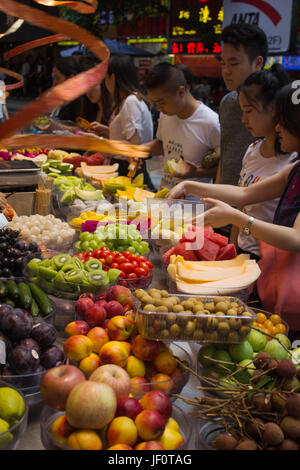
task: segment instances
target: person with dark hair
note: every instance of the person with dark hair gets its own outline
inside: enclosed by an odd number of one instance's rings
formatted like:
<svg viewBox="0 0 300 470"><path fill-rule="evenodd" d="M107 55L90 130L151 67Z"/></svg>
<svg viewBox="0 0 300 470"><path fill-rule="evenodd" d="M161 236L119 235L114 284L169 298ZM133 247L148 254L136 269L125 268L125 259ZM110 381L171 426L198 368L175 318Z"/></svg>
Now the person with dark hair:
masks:
<svg viewBox="0 0 300 470"><path fill-rule="evenodd" d="M196 85L195 80L195 78L191 69L185 64L179 63L181 64L175 64L175 67L182 71L184 73L189 91L195 99L200 101L204 101L205 96L203 92L201 91L201 87Z"/></svg>
<svg viewBox="0 0 300 470"><path fill-rule="evenodd" d="M276 125L275 114L275 103L276 97L281 88L289 82L289 76L281 65L276 64L269 70L258 71L250 75L239 89L239 101L242 111L242 121L254 137L260 139L249 146L244 156L238 186L243 187L248 187L276 174L297 157L297 153L283 153L281 149L279 139L275 129ZM248 215L267 222L273 221L275 211L280 198L276 198L257 204L248 205L242 209ZM252 236L248 236L240 229L237 233L238 253L249 253L252 258L259 259L260 253L258 241ZM214 197L218 185L207 185L197 185L197 192L203 190L207 196ZM231 195L232 185L222 185L223 191L220 199L226 201ZM174 188L170 197L178 195L178 188ZM189 182L184 186L189 188Z"/></svg>
<svg viewBox="0 0 300 470"><path fill-rule="evenodd" d="M298 81L286 85L278 92L275 105L276 132L278 132L282 152L297 152L297 161L285 166L280 172L262 180L256 184L243 187L220 185L206 185L204 190L203 185L190 182L189 191L204 197L202 201L214 206L203 214L204 225L216 228L229 224L234 224L246 234L251 235L260 241L261 260L259 264L261 273L257 281L257 290L263 309L281 315L288 323L291 330L300 331L300 272L299 268L300 248L300 163L299 159L300 147L300 91ZM262 203L276 198L280 198L272 223L257 219L235 208ZM177 187L177 193L172 197L178 197L180 193ZM226 198L223 197L225 190L229 191ZM215 199L207 198L208 194Z"/></svg>
<svg viewBox="0 0 300 470"><path fill-rule="evenodd" d="M100 83L91 88L84 96L82 101L81 116L82 117L90 121L94 124L99 124L103 125L103 135L108 135L108 127L112 112L112 98L105 85L104 81Z"/></svg>
<svg viewBox="0 0 300 470"><path fill-rule="evenodd" d="M203 168L203 159L206 154L219 148L220 142L220 131L218 115L203 103L195 99L190 92L185 75L179 68L168 63L159 63L151 69L146 79L145 84L149 97L160 112L160 116L156 139L149 144L150 155L163 155L163 165L173 158L178 161L184 162L184 169L170 177L165 171L162 176L161 187L172 186L183 179L191 178L200 179L210 182L215 175L216 168Z"/></svg>
<svg viewBox="0 0 300 470"><path fill-rule="evenodd" d="M261 70L264 66L267 55L268 47L267 38L264 32L258 26L247 24L232 24L224 28L221 38L223 43L221 56L222 74L226 87L230 92L221 100L219 111L219 116L221 128L221 152L219 165L216 179L216 183L236 185L238 183L243 157L247 148L255 139L242 123L242 112L239 105L237 90L251 73Z"/></svg>
<svg viewBox="0 0 300 470"><path fill-rule="evenodd" d="M79 65L74 57L58 58L54 64L53 71L53 86L59 85L68 79L73 77L80 73L81 69ZM53 110L51 116L59 119L60 120L69 120L75 122L76 118L80 116L81 104L81 96L75 100L68 103L59 109Z"/></svg>
<svg viewBox="0 0 300 470"><path fill-rule="evenodd" d="M150 102L144 94L140 86L137 71L130 57L126 55L115 55L110 57L108 69L105 79L105 85L111 96L113 101L113 113L108 126L106 127L94 121L92 128L96 133L100 135L104 132L113 140L122 140L136 145L148 142L153 138L153 125L150 107ZM129 160L116 155L110 162L119 164L119 174L124 176L128 174ZM144 182L149 188L153 189L153 185L147 170L144 158L136 174L144 173Z"/></svg>

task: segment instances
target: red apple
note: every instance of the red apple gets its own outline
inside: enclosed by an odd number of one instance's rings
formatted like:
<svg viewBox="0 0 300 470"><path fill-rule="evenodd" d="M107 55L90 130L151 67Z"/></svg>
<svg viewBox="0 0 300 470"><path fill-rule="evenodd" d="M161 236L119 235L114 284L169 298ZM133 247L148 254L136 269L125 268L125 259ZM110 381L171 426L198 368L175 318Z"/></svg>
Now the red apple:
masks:
<svg viewBox="0 0 300 470"><path fill-rule="evenodd" d="M136 399L132 397L123 397L117 401L117 407L116 416L126 416L134 420L135 420L136 416L142 411L142 407L139 401Z"/></svg>
<svg viewBox="0 0 300 470"><path fill-rule="evenodd" d="M69 395L73 388L78 384L86 380L82 371L78 368L72 365L63 365L49 369L43 376L40 383L40 387L41 395L45 403L50 407L57 410L65 411L66 402Z"/></svg>
<svg viewBox="0 0 300 470"><path fill-rule="evenodd" d="M84 316L85 321L86 321L92 326L101 326L103 322L106 318L106 310L102 307L100 305L94 304L86 310Z"/></svg>
<svg viewBox="0 0 300 470"><path fill-rule="evenodd" d="M106 293L106 299L108 302L112 300L116 300L117 301L123 306L128 303L131 307L133 305L133 301L132 297L131 292L128 288L119 285L115 285L115 286L110 287Z"/></svg>
<svg viewBox="0 0 300 470"><path fill-rule="evenodd" d="M84 318L85 312L94 305L94 303L92 299L88 297L84 297L78 299L75 304L75 310L76 314L82 318Z"/></svg>
<svg viewBox="0 0 300 470"><path fill-rule="evenodd" d="M172 403L169 397L163 392L159 390L153 390L145 394L141 399L140 403L143 409L150 409L158 411L164 418L166 420L171 416L172 412Z"/></svg>
<svg viewBox="0 0 300 470"><path fill-rule="evenodd" d="M90 328L87 322L86 322L82 320L77 320L71 322L67 324L64 331L66 335L66 336L79 335L85 335L89 332Z"/></svg>
<svg viewBox="0 0 300 470"><path fill-rule="evenodd" d="M150 386L146 379L143 377L137 376L131 378L131 392L133 395L138 397L143 395L143 393L148 392L151 390Z"/></svg>
<svg viewBox="0 0 300 470"><path fill-rule="evenodd" d="M146 441L138 443L134 448L134 450L165 450L162 444L158 441L153 440L151 441Z"/></svg>
<svg viewBox="0 0 300 470"><path fill-rule="evenodd" d="M107 318L108 316L108 302L104 299L99 299L101 300L97 300L95 303L95 304L100 306L105 309L105 310L107 313Z"/></svg>
<svg viewBox="0 0 300 470"><path fill-rule="evenodd" d="M132 344L132 350L135 356L145 361L150 361L154 360L159 353L159 349L160 347L157 341L149 339L144 338L143 336L139 334L133 339Z"/></svg>
<svg viewBox="0 0 300 470"><path fill-rule="evenodd" d="M123 307L119 302L115 300L112 300L107 303L107 309L106 307L107 313L107 317L110 318L114 317L115 316L122 316L123 314Z"/></svg>
<svg viewBox="0 0 300 470"><path fill-rule="evenodd" d="M79 298L89 298L93 300L93 302L96 302L97 298L97 295L92 293L86 292L82 294L81 294Z"/></svg>
<svg viewBox="0 0 300 470"><path fill-rule="evenodd" d="M165 422L163 417L158 411L154 410L144 410L136 416L135 422L139 436L143 441L158 440L162 435L164 431L165 427Z"/></svg>
<svg viewBox="0 0 300 470"><path fill-rule="evenodd" d="M114 364L106 364L99 367L93 372L89 378L89 380L94 381L100 383L105 383L112 387L116 394L117 400L128 396L130 392L131 386L130 378L126 370L119 366Z"/></svg>

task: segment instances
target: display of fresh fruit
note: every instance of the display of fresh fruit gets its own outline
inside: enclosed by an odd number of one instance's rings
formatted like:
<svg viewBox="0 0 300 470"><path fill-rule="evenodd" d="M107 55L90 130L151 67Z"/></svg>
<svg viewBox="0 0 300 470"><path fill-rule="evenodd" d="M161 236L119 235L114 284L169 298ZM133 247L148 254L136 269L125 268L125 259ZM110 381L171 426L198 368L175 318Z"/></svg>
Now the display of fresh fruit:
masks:
<svg viewBox="0 0 300 470"><path fill-rule="evenodd" d="M153 264L148 259L141 255L136 255L129 251L119 252L114 252L103 246L100 249L96 249L83 253L76 254L83 263L90 262L90 260L99 260L102 264L104 270L107 270L111 268L121 270L117 283L130 289L145 288L151 283Z"/></svg>
<svg viewBox="0 0 300 470"><path fill-rule="evenodd" d="M18 429L17 425L23 417L25 413L26 407L25 402L22 396L18 391L13 388L2 385L0 388L0 450L9 449L18 434Z"/></svg>
<svg viewBox="0 0 300 470"><path fill-rule="evenodd" d="M34 242L27 243L20 239L20 235L18 230L14 230L10 228L0 229L0 277L8 278L13 277L21 277L23 274L25 261L39 255L41 251L37 244Z"/></svg>
<svg viewBox="0 0 300 470"><path fill-rule="evenodd" d="M33 318L28 311L20 308L14 308L9 305L0 304L0 328L1 340L4 344L4 363L1 364L1 375L4 381L9 383L11 379L15 383L13 375L41 374L44 371L62 363L65 361L65 355L61 348L55 345L56 337L56 329L52 324L48 323L40 317ZM30 384L24 379L24 386L28 388ZM22 387L22 381L18 381L16 385ZM32 386L37 384L31 383Z"/></svg>
<svg viewBox="0 0 300 470"><path fill-rule="evenodd" d="M84 163L89 166L102 165L103 165L104 160L104 156L99 152L98 152L89 156L81 155L73 153L69 154L69 156L65 156L62 161L65 163L68 163L73 165L74 169L81 168L81 164Z"/></svg>
<svg viewBox="0 0 300 470"><path fill-rule="evenodd" d="M240 299L232 297L202 297L170 294L166 291L152 288L148 291L137 289L134 294L139 304L136 321L137 327L141 334L148 338L166 340L185 340L204 342L230 342L239 343L247 339L255 316L251 311Z"/></svg>
<svg viewBox="0 0 300 470"><path fill-rule="evenodd" d="M122 396L118 398L118 393L125 382L126 372L120 369L124 374L118 381L112 375L116 367L102 366L94 372L99 374L96 381L91 377L86 381L75 386L68 395L66 405L65 414L55 415L50 422L48 431L54 440L57 447L62 446L76 450L174 450L184 445L185 438L181 430L181 424L171 417L173 406L169 398L165 393L158 391L146 393L140 402L135 398L129 396L129 390ZM101 375L101 368L105 371Z"/></svg>
<svg viewBox="0 0 300 470"><path fill-rule="evenodd" d="M44 289L49 292L59 291L71 294L76 298L84 292L88 292L101 293L107 289L109 285L115 282L120 274L120 270L114 269L104 270L101 262L97 260L97 266L93 263L87 263L83 264L81 260L76 256L62 253L45 259L33 258L27 265L27 271L32 280Z"/></svg>
<svg viewBox="0 0 300 470"><path fill-rule="evenodd" d="M41 166L42 171L50 177L65 176L72 175L73 169L74 168L72 164L58 160L55 160L47 159Z"/></svg>
<svg viewBox="0 0 300 470"><path fill-rule="evenodd" d="M261 311L256 313L256 318L253 324L254 327L257 328L270 335L275 336L278 334L287 334L287 325L283 322L281 317L276 314L270 314ZM270 340L272 336L267 336L267 339Z"/></svg>
<svg viewBox="0 0 300 470"><path fill-rule="evenodd" d="M98 226L95 232L92 233L88 232L83 232L80 234L79 241L75 243L76 252L91 252L95 249L99 249L104 246L111 250L123 253L125 250L135 254L143 255L149 252L149 247L148 243L142 240L142 237L140 232L135 224L111 223L113 224L102 225Z"/></svg>
<svg viewBox="0 0 300 470"><path fill-rule="evenodd" d="M60 218L55 218L53 214L50 214L46 216L42 216L38 214L28 216L15 216L11 222L7 225L10 229L19 231L19 237L28 242L34 242L47 248L53 250L64 250L72 244L75 234L75 230L70 227L68 223L64 222Z"/></svg>
<svg viewBox="0 0 300 470"><path fill-rule="evenodd" d="M101 190L97 189L89 183L86 182L83 178L79 178L75 176L63 176L57 175L54 181L54 188L58 189L59 195L58 197L61 204L69 204L74 203L75 199L79 199L83 201L97 201L105 199Z"/></svg>
<svg viewBox="0 0 300 470"><path fill-rule="evenodd" d="M102 184L103 190L106 193L113 194L118 190L122 190L124 191L126 187L134 187L143 188L147 185L144 185L144 177L143 173L139 173L132 181L130 177L124 176L112 177L110 178Z"/></svg>
<svg viewBox="0 0 300 470"><path fill-rule="evenodd" d="M203 228L190 225L185 232L180 235L180 242L163 254L163 259L166 264L170 263L170 259L172 255L180 255L187 261L214 261L229 260L236 257L237 253L234 245L229 243L228 238L219 234L214 232L212 227L205 227ZM162 222L167 228L167 224L172 222L167 220ZM178 224L182 223L178 220ZM178 228L182 228L180 224Z"/></svg>
<svg viewBox="0 0 300 470"><path fill-rule="evenodd" d="M34 317L47 317L53 313L54 309L52 303L44 291L36 284L24 281L6 280L0 280L0 304L5 304L18 308L25 309Z"/></svg>
<svg viewBox="0 0 300 470"><path fill-rule="evenodd" d="M92 183L102 183L114 178L118 177L118 171L119 165L116 163L112 165L105 165L99 164L95 159L95 163L93 164L90 162L81 162L80 168L77 168L76 173L78 175L81 177L84 177L88 179L91 179Z"/></svg>
<svg viewBox="0 0 300 470"><path fill-rule="evenodd" d="M170 263L167 268L168 275L176 285L178 291L186 294L207 295L233 294L249 287L256 281L261 272L257 262L254 260L250 260L250 256L246 254L242 254L231 260L217 261L187 261L180 255L171 255L170 259Z"/></svg>

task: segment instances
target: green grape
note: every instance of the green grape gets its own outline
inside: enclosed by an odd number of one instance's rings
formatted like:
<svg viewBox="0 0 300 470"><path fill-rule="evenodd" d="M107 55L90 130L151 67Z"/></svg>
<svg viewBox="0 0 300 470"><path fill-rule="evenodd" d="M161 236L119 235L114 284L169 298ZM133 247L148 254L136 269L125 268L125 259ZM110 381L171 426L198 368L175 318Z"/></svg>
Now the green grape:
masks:
<svg viewBox="0 0 300 470"><path fill-rule="evenodd" d="M84 252L92 251L92 249L90 247L90 242L88 241L83 241L82 243L81 241L81 246L82 250L86 251Z"/></svg>
<svg viewBox="0 0 300 470"><path fill-rule="evenodd" d="M149 245L148 242L142 241L140 244L141 249L143 250L147 250L146 253L149 249Z"/></svg>
<svg viewBox="0 0 300 470"><path fill-rule="evenodd" d="M128 251L134 254L136 253L136 249L132 246L129 246L128 249Z"/></svg>
<svg viewBox="0 0 300 470"><path fill-rule="evenodd" d="M89 245L92 250L95 249L97 249L99 245L99 243L95 240L91 240L90 242L89 240Z"/></svg>
<svg viewBox="0 0 300 470"><path fill-rule="evenodd" d="M84 241L88 241L93 239L93 234L89 232L82 232L80 235L80 240L84 242Z"/></svg>
<svg viewBox="0 0 300 470"><path fill-rule="evenodd" d="M105 236L103 232L99 232L98 231L94 232L94 240L101 242L105 239Z"/></svg>
<svg viewBox="0 0 300 470"><path fill-rule="evenodd" d="M75 246L76 250L80 251L81 249L81 241L77 241L74 246Z"/></svg>

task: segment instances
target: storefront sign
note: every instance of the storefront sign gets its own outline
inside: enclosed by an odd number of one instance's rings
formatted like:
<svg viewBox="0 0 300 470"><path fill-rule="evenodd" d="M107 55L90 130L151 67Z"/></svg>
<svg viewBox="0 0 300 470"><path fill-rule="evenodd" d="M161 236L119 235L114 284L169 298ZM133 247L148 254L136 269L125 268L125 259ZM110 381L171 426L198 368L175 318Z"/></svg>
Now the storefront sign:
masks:
<svg viewBox="0 0 300 470"><path fill-rule="evenodd" d="M239 23L246 24L253 24L259 26L266 34L268 38L269 52L284 52L289 49L290 41L292 16L293 0L223 0L224 12L223 29L226 25Z"/></svg>
<svg viewBox="0 0 300 470"><path fill-rule="evenodd" d="M184 54L191 55L214 54L221 54L221 46L219 42L210 43L199 41L173 41L171 51L172 54Z"/></svg>

